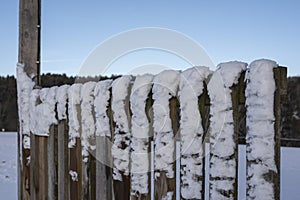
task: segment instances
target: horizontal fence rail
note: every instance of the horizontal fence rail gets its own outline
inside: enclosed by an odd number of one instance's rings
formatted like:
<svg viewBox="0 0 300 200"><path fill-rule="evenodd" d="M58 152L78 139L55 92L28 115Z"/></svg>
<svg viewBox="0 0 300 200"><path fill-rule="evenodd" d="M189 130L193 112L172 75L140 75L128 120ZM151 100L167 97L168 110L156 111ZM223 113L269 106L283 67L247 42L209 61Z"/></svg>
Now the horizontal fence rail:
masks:
<svg viewBox="0 0 300 200"><path fill-rule="evenodd" d="M280 199L280 146L281 106L286 96L286 68L277 66L275 62L267 60L259 60L251 63L249 67L243 62L230 62L220 64L214 72L205 67L194 67L183 71L167 70L155 75L126 76L95 82L80 83L48 88L33 88L33 85L24 73L22 64L18 66L18 85L20 128L20 150L27 149L20 157L23 168L20 175L25 180L30 193L27 199L161 199L205 199L205 192L209 191L209 199L238 199L238 155L239 133L246 132L247 170L247 199ZM209 157L208 168L204 161ZM209 149L205 148L205 144L209 144ZM206 183L205 175L209 177Z"/></svg>

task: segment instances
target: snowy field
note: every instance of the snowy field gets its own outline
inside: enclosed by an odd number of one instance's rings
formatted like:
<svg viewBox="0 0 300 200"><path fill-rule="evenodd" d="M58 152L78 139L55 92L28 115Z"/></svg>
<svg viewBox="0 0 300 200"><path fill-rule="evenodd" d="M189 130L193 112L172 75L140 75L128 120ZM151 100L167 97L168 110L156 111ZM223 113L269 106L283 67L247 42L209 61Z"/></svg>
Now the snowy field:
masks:
<svg viewBox="0 0 300 200"><path fill-rule="evenodd" d="M11 200L17 199L17 133L13 132L12 133L8 132L2 133L4 132L0 132L0 199Z"/></svg>
<svg viewBox="0 0 300 200"><path fill-rule="evenodd" d="M0 199L12 200L17 199L17 133L0 133ZM299 188L300 182L300 148L281 148L281 200L296 200L300 199L300 192ZM242 200L246 199L245 191L246 187L245 182L246 182L245 171L246 169L245 146L240 144L239 149L239 183L239 199Z"/></svg>

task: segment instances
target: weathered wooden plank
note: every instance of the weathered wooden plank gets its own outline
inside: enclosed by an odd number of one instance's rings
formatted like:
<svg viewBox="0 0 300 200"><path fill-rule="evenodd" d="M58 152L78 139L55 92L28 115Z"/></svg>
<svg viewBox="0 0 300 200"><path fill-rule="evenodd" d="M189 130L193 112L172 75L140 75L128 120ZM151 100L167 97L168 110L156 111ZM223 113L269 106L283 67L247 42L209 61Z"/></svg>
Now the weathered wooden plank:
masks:
<svg viewBox="0 0 300 200"><path fill-rule="evenodd" d="M46 156L47 154L48 160L48 199L51 199L56 200L58 191L57 184L58 180L57 179L57 172L58 174L57 167L57 126L51 125L50 128L50 133L48 139L48 150Z"/></svg>
<svg viewBox="0 0 300 200"><path fill-rule="evenodd" d="M35 166L32 167L34 175L33 177L34 179L34 187L33 192L35 195L35 199L39 200L40 199L48 199L48 148L48 137L32 135L31 137L34 137L35 145L35 152L33 152L33 153L35 157L35 163L34 161Z"/></svg>
<svg viewBox="0 0 300 200"><path fill-rule="evenodd" d="M82 85L81 94L81 120L79 121L81 124L81 134L82 156L82 189L83 187L82 199L88 199L86 200L92 199L92 193L95 197L95 157L94 159L96 145L95 136L95 124L94 101L95 97L94 95L94 91L96 84L95 82L88 82Z"/></svg>
<svg viewBox="0 0 300 200"><path fill-rule="evenodd" d="M112 199L112 162L111 149L112 145L111 138L111 129L113 125L113 119L111 107L111 98L112 94L111 87L111 80L107 80L98 82L95 88L94 93L95 98L94 103L94 107L96 127L96 167L95 171L96 177L95 183L96 197L94 197L98 200L107 199Z"/></svg>
<svg viewBox="0 0 300 200"><path fill-rule="evenodd" d="M280 73L275 62L268 60L259 60L251 63L250 66L247 77L246 97L247 115L247 131L246 135L247 157L247 199L280 199Z"/></svg>
<svg viewBox="0 0 300 200"><path fill-rule="evenodd" d="M96 192L96 198L97 200L108 199L113 199L112 196L112 169L111 148L111 142L109 138L105 136L97 136L96 139Z"/></svg>
<svg viewBox="0 0 300 200"><path fill-rule="evenodd" d="M82 195L82 167L81 162L82 164L81 147L80 142L81 142L80 138L76 138L76 145L72 148L70 148L69 166L70 166L69 174L70 188L70 199L78 200L81 199Z"/></svg>
<svg viewBox="0 0 300 200"><path fill-rule="evenodd" d="M68 170L68 158L69 160L68 154L69 150L68 149L68 133L67 122L68 121L64 120L59 122L58 127L58 200L68 200L69 198L69 186L70 182Z"/></svg>
<svg viewBox="0 0 300 200"><path fill-rule="evenodd" d="M285 68L277 67L279 68L274 68L274 77L276 88L274 96L274 114L275 118L274 129L275 130L274 137L275 144L274 147L275 158L274 158L277 171L277 173L270 173L270 177L274 185L275 200L280 200L280 152L281 140L280 142L281 134L281 110L283 106L282 103L287 100L286 99L286 91L287 85L286 72L286 68Z"/></svg>
<svg viewBox="0 0 300 200"><path fill-rule="evenodd" d="M131 135L131 159L130 157L131 165L130 167L131 171L131 199L135 200L140 199L150 199L151 194L150 187L150 167L151 163L150 150L150 142L149 138L151 133L150 130L151 117L149 114L150 104L149 96L151 96L151 91L152 85L153 75L146 74L141 76L136 77L130 96L131 110L132 115L131 120Z"/></svg>
<svg viewBox="0 0 300 200"><path fill-rule="evenodd" d="M25 71L29 77L34 77L35 82L39 85L40 63L40 45L41 23L41 0L34 0L30 1L24 0L19 0L19 43L18 62L25 64Z"/></svg>
<svg viewBox="0 0 300 200"><path fill-rule="evenodd" d="M173 191L173 198L171 199L176 199L176 172L175 174L176 168L176 140L177 142L176 138L179 138L180 132L179 128L180 124L180 111L179 107L180 107L179 101L177 97L172 97L169 101L170 112L170 116L172 125L172 128L174 136L174 149L173 156L174 160L173 164L174 176L173 178L167 178L167 187L168 187L167 191Z"/></svg>
<svg viewBox="0 0 300 200"><path fill-rule="evenodd" d="M176 135L178 129L176 129L178 124L173 123L170 117L176 118L178 110L174 108L177 106L176 97L178 90L179 83L180 77L178 72L174 71L167 70L162 72L154 77L152 90L154 103L153 104L153 108L154 120L153 124L154 132L154 168L155 172L154 193L154 199L175 199L176 195L176 188L175 161L176 150L175 149L176 143L174 135ZM169 79L165 79L166 76Z"/></svg>
<svg viewBox="0 0 300 200"><path fill-rule="evenodd" d="M206 152L205 148L206 140L209 140L209 133L208 135L209 127L209 119L210 107L208 106L206 106L210 104L209 94L208 96L207 85L205 81L203 84L204 88L201 95L198 98L198 108L200 113L201 119L201 124L203 129L202 144L202 173L203 177L199 177L199 181L203 182L202 183L201 193L201 197L198 198L201 199L205 200L205 183L206 185L205 178L206 171L205 166L206 161L205 163Z"/></svg>
<svg viewBox="0 0 300 200"><path fill-rule="evenodd" d="M207 79L210 73L209 69L205 67L193 67L182 72L179 86L180 108L180 154L180 169L181 173L180 180L180 195L181 199L200 199L204 197L205 187L205 176L204 172L205 164L204 156L205 148L204 138L205 134L205 105L207 93L203 93L205 90L205 79Z"/></svg>
<svg viewBox="0 0 300 200"><path fill-rule="evenodd" d="M68 118L67 116L68 122L68 134L69 138L68 142L69 154L69 167L68 171L70 183L70 199L78 200L82 198L82 159L81 136L81 109L80 105L81 101L80 95L81 91L82 84L74 84L69 87L67 92L68 94Z"/></svg>
<svg viewBox="0 0 300 200"><path fill-rule="evenodd" d="M25 65L24 70L30 78L31 76L37 85L39 82L40 62L40 24L41 0L28 1L26 0L19 0L19 43L18 62ZM31 170L29 165L30 149L25 149L23 146L24 135L29 136L29 132L23 134L23 127L19 127L18 132L23 135L18 134L18 142L19 146L18 157L18 198L21 200L30 198L30 191L34 191L30 189L30 177L34 176L29 174ZM20 123L19 126L23 126Z"/></svg>
<svg viewBox="0 0 300 200"><path fill-rule="evenodd" d="M214 73L208 85L208 91L211 101L211 106L210 111L211 115L210 120L211 129L210 142L210 171L209 175L210 197L212 199L237 199L237 195L238 155L238 123L239 91L239 87L238 83L243 81L240 76L246 68L246 64L239 62L229 62L220 64L218 68ZM231 76L228 75L230 72Z"/></svg>
<svg viewBox="0 0 300 200"><path fill-rule="evenodd" d="M243 92L239 89L244 85L245 72L243 72L240 76L238 83L233 85L231 89L232 90L231 95L232 105L233 111L232 116L233 114L234 132L234 136L235 149L234 158L236 165L235 171L236 175L235 174L236 178L234 182L234 186L233 195L234 199L238 200L238 147L239 141L238 143L239 137L239 130L240 120L239 122L240 116L240 111L239 113L240 106L246 106L239 103L241 98L244 99L243 94L242 96Z"/></svg>
<svg viewBox="0 0 300 200"><path fill-rule="evenodd" d="M130 199L130 142L130 133L129 129L131 120L129 96L131 89L130 82L132 78L131 76L122 76L114 81L112 85L112 103L113 119L114 125L111 130L114 130L112 138L113 144L112 148L113 166L113 184L114 198L117 200L121 199L123 200Z"/></svg>

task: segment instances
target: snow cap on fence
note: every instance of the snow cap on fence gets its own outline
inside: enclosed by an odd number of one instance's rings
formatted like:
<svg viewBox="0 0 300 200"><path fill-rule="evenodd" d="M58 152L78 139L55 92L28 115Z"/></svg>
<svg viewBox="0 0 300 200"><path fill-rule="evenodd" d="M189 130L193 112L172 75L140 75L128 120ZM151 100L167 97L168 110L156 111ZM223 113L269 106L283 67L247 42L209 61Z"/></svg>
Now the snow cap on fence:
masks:
<svg viewBox="0 0 300 200"><path fill-rule="evenodd" d="M115 123L114 133L114 139L112 147L113 165L114 165L113 172L113 179L122 181L121 173L124 173L124 175L129 175L129 160L130 142L129 115L129 106L127 109L125 103L128 98L130 93L129 88L131 81L132 77L127 75L128 76L123 76L115 80L112 84L112 103L113 119Z"/></svg>
<svg viewBox="0 0 300 200"><path fill-rule="evenodd" d="M67 106L68 92L67 94L68 88L71 86L67 85L63 85L63 86L58 87L56 91L56 95L57 109L58 120L63 120L67 119L67 111L66 113Z"/></svg>
<svg viewBox="0 0 300 200"><path fill-rule="evenodd" d="M275 193L274 189L276 186L265 178L267 174L278 172L274 158L275 157L274 124L275 117L274 112L274 95L276 88L273 71L277 66L276 62L264 59L252 62L247 73L246 101L247 111L246 119L247 129L246 141L247 147L247 159L249 162L247 173L247 184L249 188L247 191L248 196L253 199L275 199L274 193Z"/></svg>
<svg viewBox="0 0 300 200"><path fill-rule="evenodd" d="M30 109L30 94L35 84L29 76L28 78L28 76L24 70L25 65L21 63L17 63L17 83L18 109L20 132L21 135L26 134L28 138L30 134L30 125L29 121ZM22 146L26 149L30 149L30 145L27 143ZM26 139L26 141L30 141L28 140Z"/></svg>
<svg viewBox="0 0 300 200"><path fill-rule="evenodd" d="M69 141L68 146L69 148L73 148L75 146L76 142L76 138L79 138L80 136L80 123L78 117L80 113L78 113L78 111L80 107L81 100L80 97L82 84L74 84L68 88L68 96L69 104L68 108L69 122Z"/></svg>
<svg viewBox="0 0 300 200"><path fill-rule="evenodd" d="M172 124L170 116L169 100L175 95L176 97L180 79L180 72L173 70L165 70L154 77L152 90L154 103L153 104L154 121L153 123L154 131L155 157L155 161L154 165L156 171L165 171L168 178L173 178L174 176L173 164L174 158L174 135L172 127ZM155 174L157 178L161 173L157 172Z"/></svg>
<svg viewBox="0 0 300 200"><path fill-rule="evenodd" d="M236 137L234 128L233 109L233 104L231 95L232 91L232 86L238 83L238 81L242 73L246 70L247 64L245 63L235 61L235 62L220 63L217 69L213 74L208 85L208 93L211 101L210 112L210 156L210 199L234 199L234 196L237 194L234 187L236 179L236 170L237 162L235 152L237 151L236 146Z"/></svg>
<svg viewBox="0 0 300 200"><path fill-rule="evenodd" d="M33 90L31 96L31 105L30 122L30 126L32 134L38 135L41 136L49 136L50 130L50 126L52 125L56 125L57 123L55 106L56 104L56 91L57 87L53 87L49 88L46 88Z"/></svg>
<svg viewBox="0 0 300 200"><path fill-rule="evenodd" d="M97 83L94 90L94 97L95 95L94 105L96 125L96 130L95 135L98 136L104 136L111 137L111 133L110 126L109 118L107 114L110 96L110 90L112 82L112 80L105 80Z"/></svg>
<svg viewBox="0 0 300 200"><path fill-rule="evenodd" d="M82 152L82 157L84 162L88 161L89 152L87 151L91 150L95 150L96 148L95 143L95 121L93 116L94 108L94 89L96 85L96 82L88 82L84 84L83 85L81 91L81 118L82 134L81 138ZM94 140L94 142L91 142L91 140Z"/></svg>
<svg viewBox="0 0 300 200"><path fill-rule="evenodd" d="M204 175L202 171L203 166L203 132L202 121L199 109L198 109L198 97L202 94L204 87L204 82L212 72L206 67L194 67L186 70L181 73L180 83L179 87L180 107L180 124L181 146L181 196L185 199L197 199L201 197L203 192L202 189L202 182L198 180L200 177L204 178Z"/></svg>
<svg viewBox="0 0 300 200"><path fill-rule="evenodd" d="M148 172L150 171L149 165L150 155L148 151L150 142L149 141L149 121L146 112L145 114L146 102L149 97L149 94L151 90L152 86L153 75L146 74L141 76L137 76L133 85L130 98L130 103L132 115L131 124L132 124L131 151L131 190L132 196L138 192L140 194L148 194L149 182Z"/></svg>

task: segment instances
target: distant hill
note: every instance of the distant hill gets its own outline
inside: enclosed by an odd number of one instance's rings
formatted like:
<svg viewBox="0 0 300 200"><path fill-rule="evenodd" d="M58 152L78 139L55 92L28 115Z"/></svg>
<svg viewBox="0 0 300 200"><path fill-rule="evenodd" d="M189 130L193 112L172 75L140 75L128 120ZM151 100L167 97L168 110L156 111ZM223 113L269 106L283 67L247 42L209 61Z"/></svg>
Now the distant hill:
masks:
<svg viewBox="0 0 300 200"><path fill-rule="evenodd" d="M293 143L293 141L296 137L299 141L298 143L300 147L300 81L300 77L288 77L288 100L287 104L283 105L282 112L283 121L282 132L282 138L289 138L285 142L285 144ZM17 104L16 79L12 76L8 76L6 77L0 77L0 132L3 128L7 131L17 131ZM52 74L48 73L41 76L41 87L47 87L58 86L66 84L72 85L75 82L97 81L109 78L107 77L89 77L85 78L69 77L64 74ZM114 75L110 78L114 78L119 77ZM290 137L292 140L289 140Z"/></svg>

